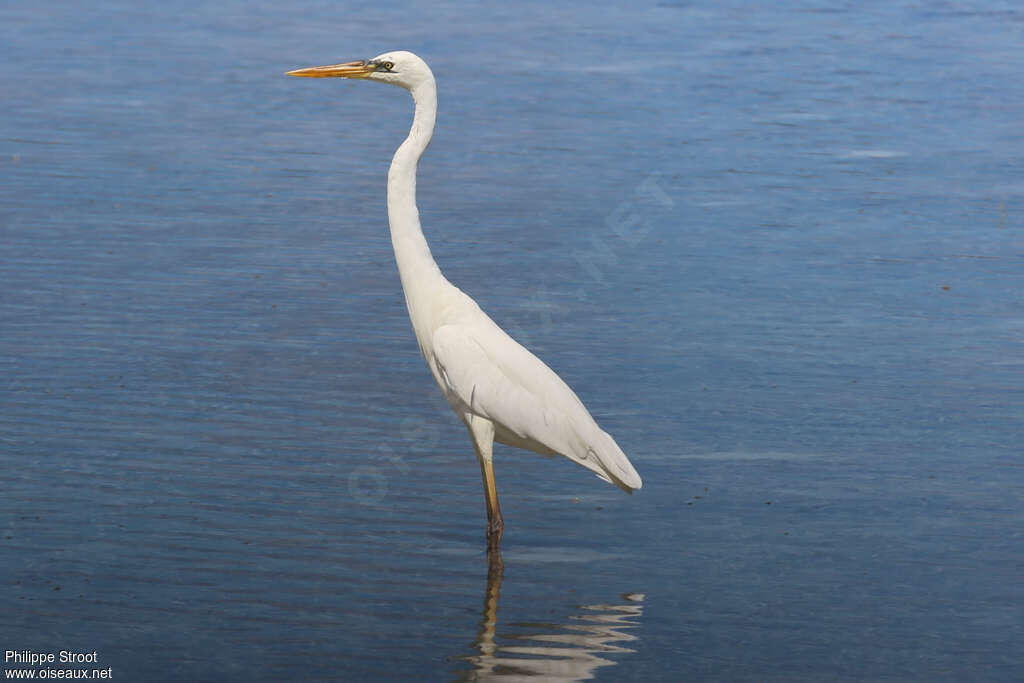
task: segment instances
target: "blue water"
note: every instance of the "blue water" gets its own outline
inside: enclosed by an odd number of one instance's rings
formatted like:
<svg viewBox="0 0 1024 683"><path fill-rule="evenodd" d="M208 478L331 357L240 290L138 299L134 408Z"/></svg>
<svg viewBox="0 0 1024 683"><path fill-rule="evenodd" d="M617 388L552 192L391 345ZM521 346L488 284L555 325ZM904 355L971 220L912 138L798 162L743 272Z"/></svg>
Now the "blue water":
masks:
<svg viewBox="0 0 1024 683"><path fill-rule="evenodd" d="M116 680L514 680L1014 680L1024 666L1024 421L1024 79L1024 13L1015 2L761 3L683 2L480 5L473 3L6 3L0 10L0 170L0 650L94 652ZM495 462L506 522L503 577L487 576L480 476L467 436L434 387L411 334L386 231L383 176L412 116L407 93L374 84L284 78L287 69L373 56L388 49L412 49L431 62L440 86L439 127L419 173L420 212L437 259L449 277L560 373L630 456L646 485L629 497L570 463L499 447Z"/></svg>

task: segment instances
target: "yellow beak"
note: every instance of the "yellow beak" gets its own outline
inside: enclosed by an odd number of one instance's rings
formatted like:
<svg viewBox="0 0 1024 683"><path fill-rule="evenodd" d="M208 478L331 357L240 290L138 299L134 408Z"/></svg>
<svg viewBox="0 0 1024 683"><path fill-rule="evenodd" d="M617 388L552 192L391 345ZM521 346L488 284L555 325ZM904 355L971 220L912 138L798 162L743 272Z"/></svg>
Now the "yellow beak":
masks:
<svg viewBox="0 0 1024 683"><path fill-rule="evenodd" d="M351 78L356 79L366 78L375 71L377 65L365 60L351 62L298 69L287 72L289 76L318 78L333 77Z"/></svg>

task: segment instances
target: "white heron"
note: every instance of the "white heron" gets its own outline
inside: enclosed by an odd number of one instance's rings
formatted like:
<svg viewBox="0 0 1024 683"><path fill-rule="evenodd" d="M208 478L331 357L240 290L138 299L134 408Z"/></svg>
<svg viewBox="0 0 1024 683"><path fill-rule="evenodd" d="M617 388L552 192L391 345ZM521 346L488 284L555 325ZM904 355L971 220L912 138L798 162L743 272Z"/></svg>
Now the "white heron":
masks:
<svg viewBox="0 0 1024 683"><path fill-rule="evenodd" d="M413 331L431 372L453 410L468 428L482 472L488 520L487 550L498 552L503 526L493 471L493 441L551 456L562 455L594 472L598 477L630 493L642 486L641 478L612 437L601 429L569 386L542 361L507 334L468 296L445 278L433 258L421 228L415 196L417 165L432 137L436 118L437 100L435 80L429 66L415 54L397 50L366 60L292 70L287 75L318 78L333 77L368 80L400 86L410 92L416 105L411 130L392 158L387 181L387 206L393 247Z"/></svg>

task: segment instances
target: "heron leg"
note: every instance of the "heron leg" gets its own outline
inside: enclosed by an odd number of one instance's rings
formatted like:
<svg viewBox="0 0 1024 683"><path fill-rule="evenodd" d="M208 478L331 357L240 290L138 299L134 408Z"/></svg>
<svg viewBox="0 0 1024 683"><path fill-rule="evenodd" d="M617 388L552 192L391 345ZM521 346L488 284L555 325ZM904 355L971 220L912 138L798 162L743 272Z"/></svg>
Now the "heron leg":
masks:
<svg viewBox="0 0 1024 683"><path fill-rule="evenodd" d="M493 422L478 416L472 416L466 421L469 429L480 465L485 492L485 498L488 522L487 527L487 545L490 561L493 566L496 562L500 567L500 544L503 528L503 521L499 504L494 475L492 458L494 429Z"/></svg>
<svg viewBox="0 0 1024 683"><path fill-rule="evenodd" d="M488 518L487 537L488 551L495 551L499 549L503 528L503 520L500 509L493 471L493 465L491 460L481 461L481 468L485 489L487 513Z"/></svg>

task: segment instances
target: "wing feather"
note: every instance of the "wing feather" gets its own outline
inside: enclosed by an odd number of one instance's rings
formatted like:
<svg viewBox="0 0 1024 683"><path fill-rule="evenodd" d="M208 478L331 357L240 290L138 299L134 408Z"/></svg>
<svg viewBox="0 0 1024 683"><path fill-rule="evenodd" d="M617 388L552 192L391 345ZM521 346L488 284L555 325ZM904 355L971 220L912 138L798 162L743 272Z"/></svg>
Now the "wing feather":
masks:
<svg viewBox="0 0 1024 683"><path fill-rule="evenodd" d="M625 455L610 436L601 430L572 389L542 361L484 316L484 322L454 323L440 326L433 334L432 348L440 380L446 392L466 409L495 423L497 440L544 454L561 454L593 471L601 478L628 490L640 488L641 480Z"/></svg>

